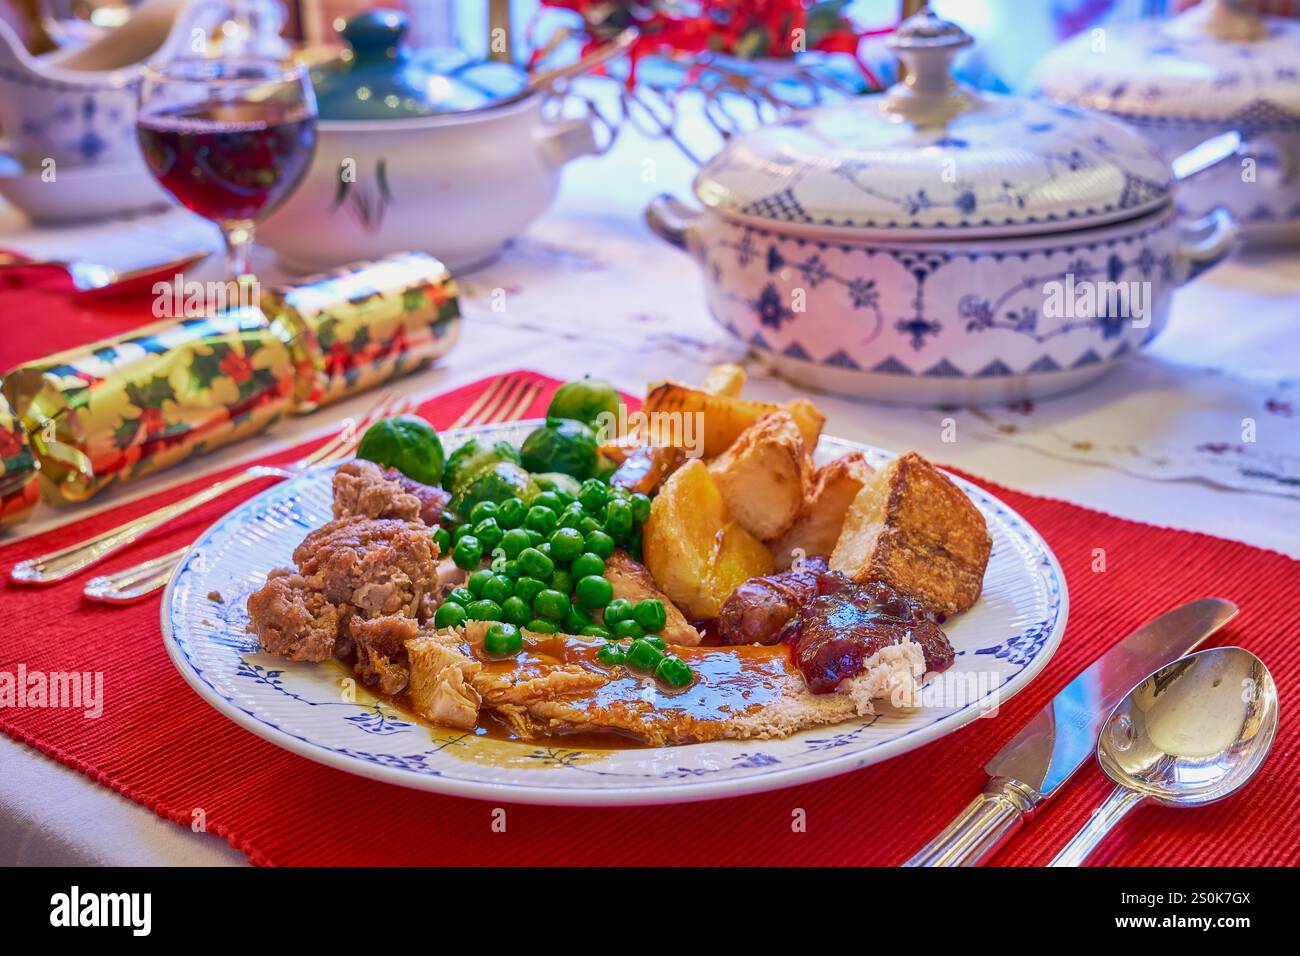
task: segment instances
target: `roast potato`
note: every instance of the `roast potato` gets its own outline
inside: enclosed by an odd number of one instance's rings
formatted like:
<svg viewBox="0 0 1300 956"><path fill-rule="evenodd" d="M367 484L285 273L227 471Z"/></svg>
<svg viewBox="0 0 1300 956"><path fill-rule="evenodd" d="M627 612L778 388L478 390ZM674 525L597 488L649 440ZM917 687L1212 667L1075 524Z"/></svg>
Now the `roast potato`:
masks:
<svg viewBox="0 0 1300 956"><path fill-rule="evenodd" d="M797 520L772 546L775 567L779 570L789 569L796 551L801 551L806 556L820 555L829 558L838 540L847 511L859 491L870 479L874 471L861 452L853 452L823 466L815 471Z"/></svg>
<svg viewBox="0 0 1300 956"><path fill-rule="evenodd" d="M692 459L675 471L662 486L652 505L651 514L643 528L643 560L659 587L692 621L715 618L723 602L740 582L771 572L772 562L770 551L731 517L708 468L700 459Z"/></svg>
<svg viewBox="0 0 1300 956"><path fill-rule="evenodd" d="M803 507L811 476L811 463L800 432L792 416L787 411L777 411L764 416L743 432L731 446L710 464L710 471L721 493L725 505L742 527L761 540L769 541L785 533L794 523Z"/></svg>
<svg viewBox="0 0 1300 956"><path fill-rule="evenodd" d="M935 613L951 615L969 608L978 599L991 549L991 539L982 513L946 475L917 453L910 452L892 461L862 486L849 507L829 567L858 581L881 580L917 599Z"/></svg>
<svg viewBox="0 0 1300 956"><path fill-rule="evenodd" d="M660 412L701 416L702 450L704 458L714 458L726 451L744 431L766 414L783 410L782 406L773 403L716 395L675 383L667 382L652 386L643 405L643 411L649 414ZM784 406L797 424L807 450L815 448L825 420L819 409L806 399L798 399Z"/></svg>

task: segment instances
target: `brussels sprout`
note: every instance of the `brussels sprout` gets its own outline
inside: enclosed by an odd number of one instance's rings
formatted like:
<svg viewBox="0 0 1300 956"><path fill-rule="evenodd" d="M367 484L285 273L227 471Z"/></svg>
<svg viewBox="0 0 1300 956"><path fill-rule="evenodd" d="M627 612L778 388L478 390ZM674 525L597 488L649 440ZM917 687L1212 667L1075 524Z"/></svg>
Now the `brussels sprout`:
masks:
<svg viewBox="0 0 1300 956"><path fill-rule="evenodd" d="M475 505L484 501L500 502L516 497L528 503L539 491L538 486L524 469L512 461L498 461L485 465L459 483L450 502L451 509L458 515L468 515Z"/></svg>
<svg viewBox="0 0 1300 956"><path fill-rule="evenodd" d="M476 473L487 464L498 462L511 462L517 465L522 463L519 451L506 441L499 441L489 444L477 438L472 438L451 453L447 459L443 473L442 484L444 489L454 492L458 490L457 485L464 479Z"/></svg>
<svg viewBox="0 0 1300 956"><path fill-rule="evenodd" d="M547 418L552 421L568 419L581 422L594 429L603 424L607 424L611 430L607 437L614 437L613 430L616 426L622 401L616 389L608 381L589 377L563 384L555 393L548 409ZM603 423L602 416L613 416Z"/></svg>
<svg viewBox="0 0 1300 956"><path fill-rule="evenodd" d="M371 425L363 435L356 452L357 457L395 468L409 478L425 484L436 485L444 474L444 453L442 443L435 429L423 418L407 415L381 419Z"/></svg>
<svg viewBox="0 0 1300 956"><path fill-rule="evenodd" d="M554 491L571 499L576 499L581 490L581 481L568 474L553 472L533 473L534 480L543 491Z"/></svg>
<svg viewBox="0 0 1300 956"><path fill-rule="evenodd" d="M523 465L531 472L559 472L581 480L590 476L597 463L597 440L591 429L580 421L565 419L548 422L546 426L536 429L525 439L521 451Z"/></svg>

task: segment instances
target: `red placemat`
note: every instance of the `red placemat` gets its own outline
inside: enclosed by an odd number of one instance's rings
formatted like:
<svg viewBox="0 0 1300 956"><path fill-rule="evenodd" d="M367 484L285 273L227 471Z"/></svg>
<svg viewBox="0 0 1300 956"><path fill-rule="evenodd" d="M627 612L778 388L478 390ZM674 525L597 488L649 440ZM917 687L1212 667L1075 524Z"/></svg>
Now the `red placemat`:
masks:
<svg viewBox="0 0 1300 956"><path fill-rule="evenodd" d="M82 601L79 580L42 590L5 588L6 620L17 623L0 643L0 671L101 671L104 675L104 716L92 720L71 709L2 709L0 729L187 827L198 816L258 864L597 865L898 864L932 836L983 786L982 765L1035 711L1099 654L1145 620L1191 598L1214 594L1237 601L1243 613L1217 639L1249 647L1269 664L1285 702L1298 690L1295 594L1300 583L1300 563L1279 554L1200 534L1156 528L981 482L1031 521L1053 547L1067 575L1072 613L1061 648L1039 677L993 719L980 720L933 744L879 765L811 784L748 797L660 807L599 809L509 806L501 833L491 803L435 795L357 778L280 750L230 723L200 700L173 669L161 644L158 599L117 610ZM1147 807L1126 818L1091 860L1093 864L1293 865L1300 862L1297 732L1284 702L1281 728L1272 758L1246 792L1226 803L1194 811ZM1043 864L1061 847L1111 789L1099 771L1090 765L995 862L1002 864ZM202 486L205 480L0 549L0 567L75 540ZM231 495L108 566L120 566L177 548L236 502ZM485 387L480 382L428 402L422 411L438 427L452 421ZM549 386L531 411L540 415L556 382L530 372ZM1107 551L1106 572L1092 571L1096 548Z"/></svg>
<svg viewBox="0 0 1300 956"><path fill-rule="evenodd" d="M72 282L64 272L46 268L0 271L0 373L20 364L111 336L116 336L159 320L151 312L152 297L148 294L99 299L72 295Z"/></svg>

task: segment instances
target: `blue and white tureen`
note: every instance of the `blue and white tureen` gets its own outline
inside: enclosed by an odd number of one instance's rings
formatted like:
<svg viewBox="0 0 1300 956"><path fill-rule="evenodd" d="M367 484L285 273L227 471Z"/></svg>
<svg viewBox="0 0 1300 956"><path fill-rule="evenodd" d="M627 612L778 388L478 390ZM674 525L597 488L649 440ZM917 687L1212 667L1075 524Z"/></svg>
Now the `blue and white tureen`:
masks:
<svg viewBox="0 0 1300 956"><path fill-rule="evenodd" d="M1198 6L1172 19L1146 20L1084 32L1048 55L1038 69L1037 85L1054 101L1108 113L1135 125L1171 159L1217 131L1238 130L1245 140L1238 162L1225 164L1189 183L1180 191L1179 204L1196 214L1222 204L1234 214L1251 243L1300 242L1300 20L1259 16L1240 3L1206 0Z"/></svg>
<svg viewBox="0 0 1300 956"><path fill-rule="evenodd" d="M1183 223L1174 208L1172 166L1142 134L1117 121L1062 105L973 91L951 80L951 59L972 40L961 28L926 10L902 23L890 43L907 67L906 79L884 93L800 112L737 137L699 172L693 188L703 211L662 196L646 211L649 223L661 236L689 250L703 266L709 308L716 319L800 384L886 401L932 403L1016 400L1080 386L1152 339L1166 325L1173 289L1225 257L1235 244L1235 226L1223 210L1195 223Z"/></svg>

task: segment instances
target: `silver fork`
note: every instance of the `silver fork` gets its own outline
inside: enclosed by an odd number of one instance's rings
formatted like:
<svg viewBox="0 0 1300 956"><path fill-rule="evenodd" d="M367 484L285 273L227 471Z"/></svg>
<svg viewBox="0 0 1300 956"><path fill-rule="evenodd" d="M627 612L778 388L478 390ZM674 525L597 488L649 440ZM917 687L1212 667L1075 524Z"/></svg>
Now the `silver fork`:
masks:
<svg viewBox="0 0 1300 956"><path fill-rule="evenodd" d="M323 446L304 458L284 467L253 466L234 476L215 483L207 489L63 549L17 563L10 570L10 581L23 584L50 585L74 576L114 554L170 521L249 482L265 477L289 477L315 465L336 461L355 448L367 424L395 411L394 396L386 393L360 423L347 420L341 430Z"/></svg>
<svg viewBox="0 0 1300 956"><path fill-rule="evenodd" d="M132 604L165 586L176 566L188 551L187 546L168 554L114 573L93 578L84 586L83 593L89 599L116 605ZM542 385L513 376L504 376L495 380L484 393L451 425L453 429L478 425L516 421L522 418L541 391Z"/></svg>

